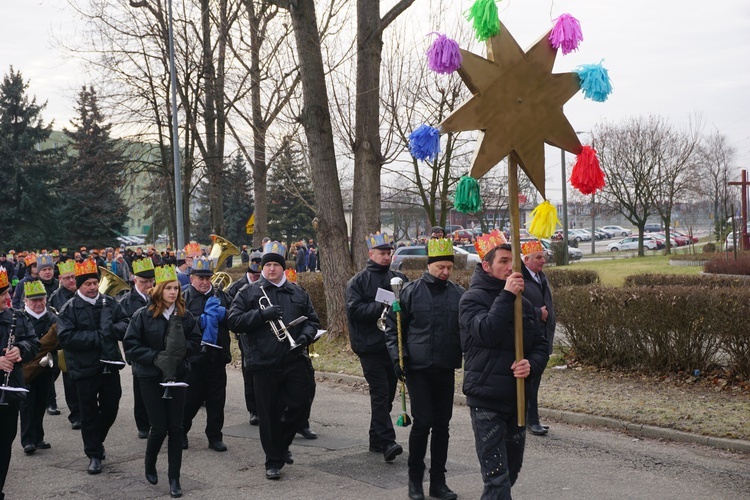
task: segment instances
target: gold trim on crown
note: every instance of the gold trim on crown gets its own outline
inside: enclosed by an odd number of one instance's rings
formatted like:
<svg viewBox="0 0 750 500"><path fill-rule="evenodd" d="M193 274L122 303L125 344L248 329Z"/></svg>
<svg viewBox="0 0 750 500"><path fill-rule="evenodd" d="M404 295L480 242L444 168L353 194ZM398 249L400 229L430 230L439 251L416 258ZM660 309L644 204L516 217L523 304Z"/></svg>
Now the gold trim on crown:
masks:
<svg viewBox="0 0 750 500"><path fill-rule="evenodd" d="M428 257L440 257L453 256L454 254L453 246L452 241L446 238L434 238L427 241L428 253Z"/></svg>
<svg viewBox="0 0 750 500"><path fill-rule="evenodd" d="M91 274L96 274L98 277L98 270L96 262L90 259L87 259L80 263L76 262L75 265L75 275L79 276Z"/></svg>
<svg viewBox="0 0 750 500"><path fill-rule="evenodd" d="M172 265L167 265L163 266L158 266L154 268L155 278L155 282L156 284L164 282L175 281L177 280L177 277L175 267Z"/></svg>

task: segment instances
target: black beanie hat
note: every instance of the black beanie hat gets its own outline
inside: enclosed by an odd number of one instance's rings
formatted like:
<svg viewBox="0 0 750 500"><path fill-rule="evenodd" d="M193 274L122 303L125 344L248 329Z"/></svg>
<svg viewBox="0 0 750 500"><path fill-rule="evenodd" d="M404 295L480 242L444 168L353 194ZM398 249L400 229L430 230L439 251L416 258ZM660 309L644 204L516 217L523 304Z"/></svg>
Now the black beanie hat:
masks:
<svg viewBox="0 0 750 500"><path fill-rule="evenodd" d="M91 273L87 274L78 275L75 277L76 283L76 287L79 288L81 287L83 283L92 278L99 279L99 274L97 273Z"/></svg>
<svg viewBox="0 0 750 500"><path fill-rule="evenodd" d="M261 262L261 267L263 267L266 263L271 262L276 262L284 268L286 268L286 262L283 256L277 253L268 252L263 255Z"/></svg>

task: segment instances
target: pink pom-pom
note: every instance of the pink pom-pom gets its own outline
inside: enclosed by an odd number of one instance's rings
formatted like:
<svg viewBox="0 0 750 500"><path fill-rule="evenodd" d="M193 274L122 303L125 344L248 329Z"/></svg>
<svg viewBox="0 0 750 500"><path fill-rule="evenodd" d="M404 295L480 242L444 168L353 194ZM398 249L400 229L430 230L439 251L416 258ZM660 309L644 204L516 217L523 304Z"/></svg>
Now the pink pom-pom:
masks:
<svg viewBox="0 0 750 500"><path fill-rule="evenodd" d="M462 57L460 52L458 43L454 40L450 39L446 35L440 34L427 51L428 61L428 67L433 71L443 74L451 73L457 70L461 65L462 61Z"/></svg>
<svg viewBox="0 0 750 500"><path fill-rule="evenodd" d="M561 48L564 55L576 50L583 38L579 21L569 14L563 14L555 20L555 24L550 34L549 39L551 46L555 49Z"/></svg>

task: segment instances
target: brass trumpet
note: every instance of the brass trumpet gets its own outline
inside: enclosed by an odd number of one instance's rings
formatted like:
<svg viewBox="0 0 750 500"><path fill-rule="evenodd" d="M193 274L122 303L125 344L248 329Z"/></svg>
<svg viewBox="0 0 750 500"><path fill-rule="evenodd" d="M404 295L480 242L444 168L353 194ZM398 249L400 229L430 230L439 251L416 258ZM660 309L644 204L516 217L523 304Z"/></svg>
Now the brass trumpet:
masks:
<svg viewBox="0 0 750 500"><path fill-rule="evenodd" d="M281 319L268 321L272 330L279 342L283 342L288 341L290 346L290 353L302 347L295 342L287 329L303 322L308 319L306 316L300 316L291 322L288 327L284 323ZM260 309L264 310L269 307L273 306L263 286L259 286L260 289L263 295L258 301Z"/></svg>
<svg viewBox="0 0 750 500"><path fill-rule="evenodd" d="M384 304L384 308L380 317L377 321L377 328L384 332L386 331L386 317L389 311L390 307L388 303Z"/></svg>

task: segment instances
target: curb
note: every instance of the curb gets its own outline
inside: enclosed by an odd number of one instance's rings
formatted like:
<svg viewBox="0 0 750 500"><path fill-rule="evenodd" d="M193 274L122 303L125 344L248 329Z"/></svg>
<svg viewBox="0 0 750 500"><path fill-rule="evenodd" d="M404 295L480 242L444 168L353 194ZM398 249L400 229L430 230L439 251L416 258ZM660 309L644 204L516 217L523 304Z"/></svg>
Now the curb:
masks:
<svg viewBox="0 0 750 500"><path fill-rule="evenodd" d="M722 438L702 435L671 429L629 422L613 418L561 410L547 409L539 407L539 412L541 416L568 424L607 428L640 437L654 439L662 439L677 442L702 445L746 454L750 454L750 441L740 439ZM323 372L316 372L316 378L322 381L327 380L348 383L367 383L363 377L353 375ZM464 394L455 393L454 403L465 406L467 401Z"/></svg>

